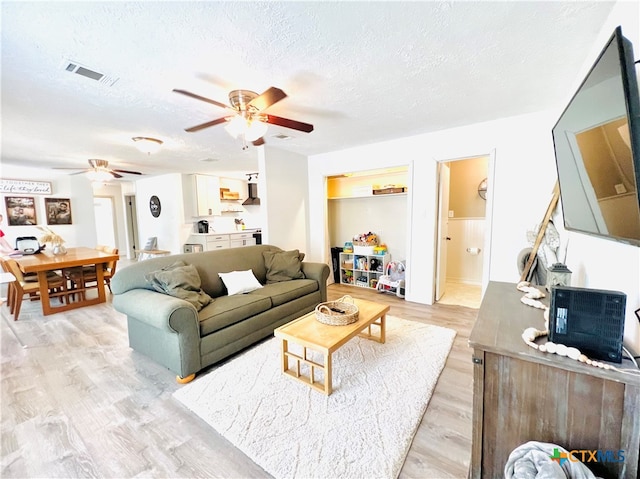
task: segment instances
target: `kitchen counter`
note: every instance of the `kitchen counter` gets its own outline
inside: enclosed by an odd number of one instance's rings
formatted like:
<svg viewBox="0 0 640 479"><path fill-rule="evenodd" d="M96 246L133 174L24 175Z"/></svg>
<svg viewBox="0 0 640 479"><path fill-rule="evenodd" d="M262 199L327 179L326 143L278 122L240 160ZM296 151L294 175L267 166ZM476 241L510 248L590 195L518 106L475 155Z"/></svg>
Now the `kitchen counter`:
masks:
<svg viewBox="0 0 640 479"><path fill-rule="evenodd" d="M243 230L239 230L219 231L211 231L208 233L194 233L196 232L190 233L190 234L194 236L200 236L217 235L224 234L247 233L252 233L261 232L261 228L247 228Z"/></svg>
<svg viewBox="0 0 640 479"><path fill-rule="evenodd" d="M191 233L186 244L200 244L203 251L208 251L233 247L240 247L258 244L262 244L261 239L261 228L252 228L243 230L234 230L226 232Z"/></svg>

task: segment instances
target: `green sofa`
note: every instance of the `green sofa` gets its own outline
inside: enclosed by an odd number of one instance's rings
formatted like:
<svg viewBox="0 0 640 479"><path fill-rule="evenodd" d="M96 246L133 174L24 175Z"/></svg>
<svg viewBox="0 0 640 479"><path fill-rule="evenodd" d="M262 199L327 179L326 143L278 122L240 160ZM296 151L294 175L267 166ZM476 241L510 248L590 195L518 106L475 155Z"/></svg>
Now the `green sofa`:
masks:
<svg viewBox="0 0 640 479"><path fill-rule="evenodd" d="M300 267L305 279L294 279L267 284L267 269L263 252L283 252L280 248L268 244L243 247L159 257L135 263L118 271L111 280L114 308L127 316L129 343L131 348L151 358L177 374L179 382L188 382L199 371L273 334L274 329L314 309L318 303L327 301L326 285L330 270L327 264L301 261ZM145 277L172 264L180 260L189 265L194 265L200 278L202 290L212 297L213 301L198 311L194 305L186 300L156 291ZM248 293L229 295L218 273L250 270L264 287Z"/></svg>

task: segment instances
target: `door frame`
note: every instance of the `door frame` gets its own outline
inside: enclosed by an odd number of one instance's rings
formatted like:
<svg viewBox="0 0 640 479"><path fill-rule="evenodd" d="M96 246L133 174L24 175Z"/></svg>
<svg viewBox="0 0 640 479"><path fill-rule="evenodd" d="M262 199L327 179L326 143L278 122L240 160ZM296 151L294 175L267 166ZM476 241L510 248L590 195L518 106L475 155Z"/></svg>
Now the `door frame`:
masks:
<svg viewBox="0 0 640 479"><path fill-rule="evenodd" d="M485 215L484 256L482 270L482 294L483 296L490 279L490 271L492 248L492 228L494 208L495 181L495 167L496 151L494 147L489 153L483 153L475 155L467 155L463 157L443 159L438 160L438 171L437 182L438 200L436 206L436 234L439 234L438 216L437 211L439 208L442 200L441 195L441 177L439 173L441 164L459 160L467 159L484 156L488 157L487 174L487 191ZM436 302L437 285L439 280L438 276L438 269L434 268L433 297L433 301ZM441 249L436 245L436 261L440 260Z"/></svg>
<svg viewBox="0 0 640 479"><path fill-rule="evenodd" d="M127 255L128 259L135 259L139 241L137 221L137 217L136 196L132 194L133 195L124 195L125 211L125 219L127 242Z"/></svg>

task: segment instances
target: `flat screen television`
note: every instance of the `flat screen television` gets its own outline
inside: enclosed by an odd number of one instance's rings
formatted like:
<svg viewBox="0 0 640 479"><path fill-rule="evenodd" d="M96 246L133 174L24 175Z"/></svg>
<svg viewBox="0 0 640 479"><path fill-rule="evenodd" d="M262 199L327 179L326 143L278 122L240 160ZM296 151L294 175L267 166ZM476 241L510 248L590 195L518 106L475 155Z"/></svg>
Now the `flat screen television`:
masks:
<svg viewBox="0 0 640 479"><path fill-rule="evenodd" d="M621 27L617 27L579 88L565 109L552 131L565 229L640 246L640 96L634 63L632 43L623 36Z"/></svg>

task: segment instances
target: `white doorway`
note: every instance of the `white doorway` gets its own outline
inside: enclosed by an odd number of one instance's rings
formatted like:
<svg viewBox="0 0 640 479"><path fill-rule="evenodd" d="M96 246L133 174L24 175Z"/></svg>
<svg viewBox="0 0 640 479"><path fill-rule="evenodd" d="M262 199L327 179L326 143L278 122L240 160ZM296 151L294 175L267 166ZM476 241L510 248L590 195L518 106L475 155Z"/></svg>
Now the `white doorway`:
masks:
<svg viewBox="0 0 640 479"><path fill-rule="evenodd" d="M439 304L453 304L476 308L480 305L482 294L482 285L486 275L484 269L488 268L487 233L487 201L485 192L491 156L487 155L444 161L439 164L438 237L436 260L437 265L434 298Z"/></svg>
<svg viewBox="0 0 640 479"><path fill-rule="evenodd" d="M109 246L114 248L118 248L117 241L115 214L113 200L111 197L104 197L94 196L94 203L95 225L98 244Z"/></svg>

